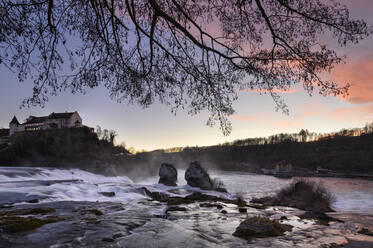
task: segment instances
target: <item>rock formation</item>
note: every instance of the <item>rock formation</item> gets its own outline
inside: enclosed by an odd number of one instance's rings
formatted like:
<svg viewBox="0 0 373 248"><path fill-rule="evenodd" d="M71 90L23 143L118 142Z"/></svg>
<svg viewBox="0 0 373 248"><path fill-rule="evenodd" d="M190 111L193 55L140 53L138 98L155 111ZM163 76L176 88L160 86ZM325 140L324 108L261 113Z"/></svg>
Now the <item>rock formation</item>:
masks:
<svg viewBox="0 0 373 248"><path fill-rule="evenodd" d="M162 163L160 168L159 170L159 174L160 178L158 183L163 184L169 186L176 186L177 178L177 171L175 167L172 164Z"/></svg>
<svg viewBox="0 0 373 248"><path fill-rule="evenodd" d="M213 189L213 183L208 174L202 167L200 163L201 162L195 161L191 163L190 162L189 168L186 170L185 175L185 179L190 186L194 187L198 187L202 189L209 190Z"/></svg>

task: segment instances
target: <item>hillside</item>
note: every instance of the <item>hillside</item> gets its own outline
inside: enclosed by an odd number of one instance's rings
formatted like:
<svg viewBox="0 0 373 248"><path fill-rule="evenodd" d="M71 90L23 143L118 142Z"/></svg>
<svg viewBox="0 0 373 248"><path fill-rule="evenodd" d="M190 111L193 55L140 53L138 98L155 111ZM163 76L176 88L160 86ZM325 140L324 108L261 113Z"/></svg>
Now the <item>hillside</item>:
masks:
<svg viewBox="0 0 373 248"><path fill-rule="evenodd" d="M55 129L39 131L18 133L12 136L8 148L0 152L0 166L43 166L66 167L78 167L82 168L89 167L96 167L100 169L106 163L116 163L118 155L129 153L122 147L118 147L105 140L100 140L94 132L87 127L81 128Z"/></svg>
<svg viewBox="0 0 373 248"><path fill-rule="evenodd" d="M369 133L358 136L330 136L319 140L307 142L292 140L286 140L272 144L268 144L240 145L244 142L237 141L232 144L227 144L205 147L196 147L184 148L179 152L169 152L157 151L146 153L136 155L138 164L147 163L156 164L165 161L172 163L179 167L186 167L190 161L199 160L208 167L225 170L239 170L256 172L260 172L261 168L271 169L282 160L294 166L314 170L319 166L323 168L339 172L349 172L360 173L373 172L373 133Z"/></svg>
<svg viewBox="0 0 373 248"><path fill-rule="evenodd" d="M366 173L373 173L373 132L363 132L353 137L351 132L345 131L321 136L316 140L310 141L308 136L316 136L308 133L307 137L302 134L281 134L263 138L246 139L213 146L201 147L189 147L140 153L135 155L131 154L122 147L115 146L106 140L99 139L97 135L88 128L74 128L72 129L58 129L42 131L19 133L11 137L11 144L7 149L0 151L0 166L48 166L68 168L75 167L106 174L124 174L135 177L143 177L157 175L160 164L165 162L174 164L177 168L186 168L191 161L199 160L206 168L224 170L237 170L261 173L262 168L273 169L279 162L283 161L296 167L315 171L317 167L320 167L338 172L359 174Z"/></svg>

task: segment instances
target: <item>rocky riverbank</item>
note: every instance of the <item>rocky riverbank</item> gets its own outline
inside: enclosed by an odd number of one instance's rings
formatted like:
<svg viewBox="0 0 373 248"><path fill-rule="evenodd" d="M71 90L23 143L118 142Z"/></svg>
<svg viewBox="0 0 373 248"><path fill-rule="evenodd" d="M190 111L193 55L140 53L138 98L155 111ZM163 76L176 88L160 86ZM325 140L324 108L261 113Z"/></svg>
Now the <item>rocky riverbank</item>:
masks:
<svg viewBox="0 0 373 248"><path fill-rule="evenodd" d="M110 178L84 173L84 178L92 177L92 183L75 180L65 181L51 180L47 182L43 180L8 182L7 185L16 184L29 184L36 189L42 188L43 196L28 194L0 193L0 247L163 247L366 247L371 247L373 243L373 216L333 212L324 214L330 218L320 223L319 216L309 215L309 209L302 210L296 207L276 206L260 203L251 203L240 195L208 189L203 190L189 185L169 186L163 184L141 185L132 183L124 178ZM55 200L63 192L68 195L77 193L76 189L83 189L80 198L84 200L84 194L96 195L98 202L91 200L87 201ZM189 172L187 178L194 178L198 175L212 181L207 174L201 172L199 166L192 166L197 168ZM170 173L162 171L161 175L172 184L176 183L173 176L168 177L164 175L174 175L174 170L169 168ZM26 177L26 172L33 176L37 171L23 171L22 178ZM55 194L48 193L55 189ZM62 171L57 172L62 176Z"/></svg>
<svg viewBox="0 0 373 248"><path fill-rule="evenodd" d="M203 195L215 196L214 200L186 201L181 204L173 205L147 198L127 204L110 202L95 203L91 202L57 202L32 204L9 207L0 211L0 246L5 247L133 247L248 247L363 247L373 244L373 237L370 233L373 229L373 216L349 215L338 213L330 214L334 217L343 220L343 223L331 221L328 226L317 224L315 220L299 218L305 211L287 207L268 207L261 209L251 206L240 207L234 203L234 197L228 194L207 192L203 192ZM243 221L260 217L275 220L279 223L290 227L279 236L260 238L252 237L248 239L232 235ZM185 198L193 194L193 189L188 189L176 187L162 188L163 193L175 197ZM32 221L39 223L26 229L24 225ZM153 192L161 189L150 185L147 190ZM137 187L136 192L142 192Z"/></svg>

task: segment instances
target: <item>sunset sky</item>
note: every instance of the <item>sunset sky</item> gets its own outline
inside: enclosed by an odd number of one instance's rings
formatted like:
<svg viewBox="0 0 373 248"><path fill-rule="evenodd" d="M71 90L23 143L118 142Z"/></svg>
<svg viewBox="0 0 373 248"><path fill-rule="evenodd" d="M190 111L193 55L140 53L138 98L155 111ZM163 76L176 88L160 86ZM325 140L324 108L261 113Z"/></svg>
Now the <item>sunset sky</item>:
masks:
<svg viewBox="0 0 373 248"><path fill-rule="evenodd" d="M17 115L18 121L22 121L30 115L41 116L53 112L78 111L83 119L83 124L93 127L99 124L102 128L113 129L118 132L117 143L125 142L128 147L133 147L138 150L143 149L150 150L180 146L211 145L244 138L266 136L282 132L298 132L302 128L321 133L339 130L343 128L362 127L368 122L373 122L373 35L356 45L335 49L341 54L347 55L346 64L336 67L332 74L326 76L342 83L351 83L350 95L346 98L320 96L316 90L311 98L303 89L301 85L281 95L289 107L290 115L285 115L280 112L275 112L275 104L269 95L258 92L240 92L238 100L235 105L236 114L231 117L233 130L230 136L224 138L218 126L210 127L206 126L208 115L207 111L191 117L186 111L179 111L176 116L172 114L169 107L158 104L153 105L146 109L136 106L117 103L110 99L108 91L102 88L91 89L84 95L73 95L67 92L63 93L56 97L51 97L44 107L19 108L22 100L32 95L32 81L18 82L17 76L0 64L0 127L7 127L13 115ZM349 7L353 18L364 18L369 25L373 25L373 0L342 0Z"/></svg>

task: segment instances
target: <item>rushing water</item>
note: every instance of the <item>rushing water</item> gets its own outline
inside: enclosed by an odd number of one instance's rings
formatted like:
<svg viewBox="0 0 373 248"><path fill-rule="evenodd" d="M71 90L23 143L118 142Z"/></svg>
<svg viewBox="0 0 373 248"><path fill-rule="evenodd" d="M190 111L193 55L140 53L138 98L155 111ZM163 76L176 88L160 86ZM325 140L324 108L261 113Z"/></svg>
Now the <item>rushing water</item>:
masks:
<svg viewBox="0 0 373 248"><path fill-rule="evenodd" d="M144 196L133 191L133 188L143 185L152 185L157 183L159 177L154 177L139 181L133 181L125 176L107 177L76 169L65 170L61 169L45 168L11 167L0 167L0 204L23 204L30 200L37 199L41 202L68 201L89 201L94 202L98 201L129 202L144 198ZM334 204L334 208L339 211L346 212L373 214L373 181L369 181L358 179L332 178L312 178L312 180L320 181L325 187L335 195L336 200ZM281 179L270 176L236 172L210 171L211 176L219 178L226 186L230 193L243 195L246 198L259 197L273 194L281 188L289 184L292 181L288 179ZM179 170L178 184L182 187L187 187L184 178L185 170ZM115 197L108 198L104 196L99 192L115 192Z"/></svg>

